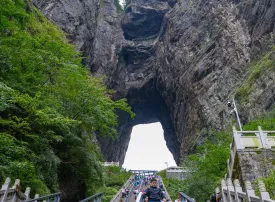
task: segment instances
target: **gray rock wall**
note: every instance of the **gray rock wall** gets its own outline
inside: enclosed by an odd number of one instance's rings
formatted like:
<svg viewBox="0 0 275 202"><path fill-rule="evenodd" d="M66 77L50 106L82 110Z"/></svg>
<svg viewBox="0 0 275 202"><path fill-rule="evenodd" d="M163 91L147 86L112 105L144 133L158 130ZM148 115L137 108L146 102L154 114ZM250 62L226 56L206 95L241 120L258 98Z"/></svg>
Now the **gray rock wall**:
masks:
<svg viewBox="0 0 275 202"><path fill-rule="evenodd" d="M236 90L249 76L250 62L259 60L262 54L271 49L271 45L274 44L275 2L271 0L248 0L244 1L234 0L195 0L191 1L181 0L176 2L172 0L128 0L126 9L124 14L117 12L114 1L108 0L62 0L58 1L48 0L33 0L34 4L50 19L59 25L87 58L85 62L94 75L106 75L106 84L116 91L113 99L127 98L137 116L133 121L125 113L119 112L119 137L116 141L106 138L98 138L107 161L119 161L122 165L130 138L132 127L138 124L160 121L163 127L166 143L178 164L187 153L191 152L198 135L197 132L203 128L214 128L221 131L233 120L225 104L227 99L234 94ZM241 115L242 121L256 116L255 110L263 112L272 108L274 101L274 73L268 73L253 86L258 89L252 95L249 105L244 105Z"/></svg>
<svg viewBox="0 0 275 202"><path fill-rule="evenodd" d="M275 150L259 149L255 150L248 150L238 151L237 154L238 161L235 166L233 172L232 179L240 179L243 184L246 180L250 180L252 182L253 182L258 178L266 177L270 174L272 169L275 169Z"/></svg>
<svg viewBox="0 0 275 202"><path fill-rule="evenodd" d="M33 4L49 19L56 24L63 30L67 33L67 36L70 41L74 43L77 49L83 52L83 54L89 57L94 57L88 53L93 52L93 46L96 34L97 23L97 19L99 14L100 5L99 4L99 0L62 0L58 1L52 0L32 0Z"/></svg>

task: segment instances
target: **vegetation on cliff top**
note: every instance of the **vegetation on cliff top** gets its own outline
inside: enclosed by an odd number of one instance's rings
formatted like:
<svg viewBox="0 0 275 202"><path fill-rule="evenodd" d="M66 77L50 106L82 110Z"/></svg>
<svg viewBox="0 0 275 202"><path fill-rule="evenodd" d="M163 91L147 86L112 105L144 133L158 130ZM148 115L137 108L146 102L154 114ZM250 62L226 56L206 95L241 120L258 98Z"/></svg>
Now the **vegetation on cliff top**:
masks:
<svg viewBox="0 0 275 202"><path fill-rule="evenodd" d="M23 187L30 186L33 192L43 194L59 190L59 184L69 176L73 176L81 184L85 184L90 192L95 191L97 186L103 184L101 163L103 159L93 137L95 133L102 135L116 137L117 116L114 111L118 109L126 111L133 115L125 100L112 101L110 97L111 92L104 86L101 79L90 77L88 71L80 65L82 59L73 46L69 45L63 33L39 13L28 1L20 0L0 0L0 90L1 94L0 115L0 182L3 182L6 177L19 178Z"/></svg>
<svg viewBox="0 0 275 202"><path fill-rule="evenodd" d="M271 110L273 111L268 112L264 114L263 114L255 119L250 121L245 125L243 127L244 130L258 130L258 126L261 126L262 128L262 130L275 130L275 110Z"/></svg>
<svg viewBox="0 0 275 202"><path fill-rule="evenodd" d="M236 94L236 98L242 103L247 103L248 101L249 95L251 94L253 87L253 85L255 82L262 74L267 72L275 68L275 64L274 66L275 60L274 54L275 52L275 47L272 47L270 51L261 56L260 59L253 62L249 65L249 70L247 79L244 81L239 89L237 89Z"/></svg>

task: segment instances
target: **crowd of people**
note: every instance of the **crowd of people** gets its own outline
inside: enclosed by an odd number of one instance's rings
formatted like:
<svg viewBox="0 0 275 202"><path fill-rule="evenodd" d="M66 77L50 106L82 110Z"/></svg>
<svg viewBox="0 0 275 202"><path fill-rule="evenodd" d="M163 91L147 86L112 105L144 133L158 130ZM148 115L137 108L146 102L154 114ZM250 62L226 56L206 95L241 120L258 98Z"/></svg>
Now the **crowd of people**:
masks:
<svg viewBox="0 0 275 202"><path fill-rule="evenodd" d="M134 194L136 200L139 195L140 191L142 193L141 200L141 201L148 202L167 202L165 190L159 179L159 178L156 174L154 175L150 175L146 176L142 175L138 175L136 174L130 181L130 186L127 188L121 188L122 198L125 198L130 197L130 192L129 187L133 188L132 189L132 194ZM219 202L221 197L219 188L217 188L214 193L211 194L210 199L211 200L206 200L206 202Z"/></svg>
<svg viewBox="0 0 275 202"><path fill-rule="evenodd" d="M142 193L141 200L141 201L148 202L166 202L167 200L165 190L159 179L159 178L156 174L154 175L150 175L146 176L142 175L137 175L137 174L133 177L135 178L130 179L130 186L127 188L121 188L122 198L125 198L130 197L130 192L129 187L133 188L132 189L132 194L134 194L136 200L139 195L140 191ZM211 200L206 200L206 202L219 202L221 198L219 188L217 188L214 193L211 194L210 199Z"/></svg>
<svg viewBox="0 0 275 202"><path fill-rule="evenodd" d="M132 187L133 193L135 196L135 201L141 192L142 194L141 201L150 202L166 202L167 200L166 201L165 191L163 185L160 183L159 178L156 174L154 175L147 175L149 176L140 175L136 174L130 181L130 187ZM121 189L122 197L123 198L131 197L130 196L129 194L131 194L129 188L122 187L124 188Z"/></svg>

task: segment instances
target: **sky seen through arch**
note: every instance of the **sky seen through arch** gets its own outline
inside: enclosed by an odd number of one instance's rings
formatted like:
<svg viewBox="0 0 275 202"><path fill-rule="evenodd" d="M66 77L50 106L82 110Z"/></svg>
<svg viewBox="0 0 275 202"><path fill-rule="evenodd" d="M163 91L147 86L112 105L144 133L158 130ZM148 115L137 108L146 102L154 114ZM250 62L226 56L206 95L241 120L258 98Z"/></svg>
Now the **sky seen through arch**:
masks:
<svg viewBox="0 0 275 202"><path fill-rule="evenodd" d="M164 137L163 130L161 124L159 123L145 124L134 126L131 135L131 137L123 166L123 168L129 169L146 170L161 170L166 168L166 161L169 167L172 166L176 166L175 161L171 153L168 149L165 142Z"/></svg>

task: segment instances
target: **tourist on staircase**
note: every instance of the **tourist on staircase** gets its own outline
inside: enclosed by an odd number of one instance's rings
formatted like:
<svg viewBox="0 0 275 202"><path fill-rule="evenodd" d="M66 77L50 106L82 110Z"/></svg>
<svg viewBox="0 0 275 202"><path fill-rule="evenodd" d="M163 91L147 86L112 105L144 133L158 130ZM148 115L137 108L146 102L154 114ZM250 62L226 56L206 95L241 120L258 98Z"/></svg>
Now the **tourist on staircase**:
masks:
<svg viewBox="0 0 275 202"><path fill-rule="evenodd" d="M139 189L137 188L134 192L135 196L135 200L136 200L139 194Z"/></svg>
<svg viewBox="0 0 275 202"><path fill-rule="evenodd" d="M220 200L220 189L218 188L216 188L215 193L212 193L210 197L210 202L219 202Z"/></svg>
<svg viewBox="0 0 275 202"><path fill-rule="evenodd" d="M145 201L148 202L159 202L161 201L166 202L166 199L161 189L157 187L157 180L154 178L151 179L150 188L148 188L145 192Z"/></svg>
<svg viewBox="0 0 275 202"><path fill-rule="evenodd" d="M122 198L126 197L126 191L124 187L122 189L121 188Z"/></svg>
<svg viewBox="0 0 275 202"><path fill-rule="evenodd" d="M126 195L128 198L129 194L130 191L128 187L126 190Z"/></svg>

